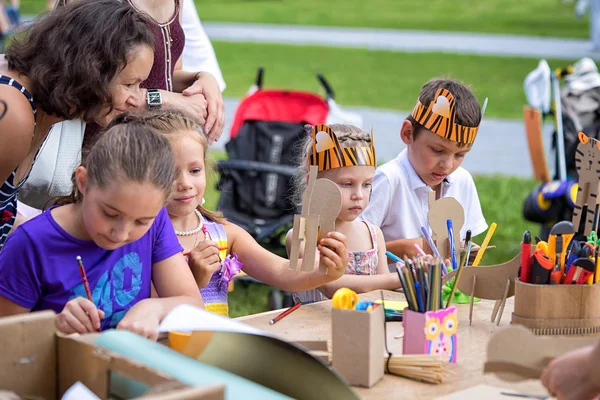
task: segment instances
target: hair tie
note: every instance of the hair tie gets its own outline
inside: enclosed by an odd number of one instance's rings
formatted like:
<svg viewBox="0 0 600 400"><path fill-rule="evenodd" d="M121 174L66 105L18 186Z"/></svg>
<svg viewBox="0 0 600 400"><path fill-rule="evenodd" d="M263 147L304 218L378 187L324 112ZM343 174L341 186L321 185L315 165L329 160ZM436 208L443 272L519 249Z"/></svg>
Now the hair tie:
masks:
<svg viewBox="0 0 600 400"><path fill-rule="evenodd" d="M312 133L313 126L310 124L305 124L304 127L305 130L308 135L311 135Z"/></svg>

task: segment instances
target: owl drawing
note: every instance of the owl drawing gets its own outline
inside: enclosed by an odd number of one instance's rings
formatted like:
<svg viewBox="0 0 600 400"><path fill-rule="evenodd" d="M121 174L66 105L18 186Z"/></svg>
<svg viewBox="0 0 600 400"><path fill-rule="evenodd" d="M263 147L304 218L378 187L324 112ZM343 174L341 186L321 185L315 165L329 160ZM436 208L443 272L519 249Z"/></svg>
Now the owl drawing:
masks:
<svg viewBox="0 0 600 400"><path fill-rule="evenodd" d="M458 323L456 310L455 306L450 308L437 311L432 311L425 313L425 346L424 353L427 354L444 356L446 360L453 363L456 362L457 338L457 327Z"/></svg>

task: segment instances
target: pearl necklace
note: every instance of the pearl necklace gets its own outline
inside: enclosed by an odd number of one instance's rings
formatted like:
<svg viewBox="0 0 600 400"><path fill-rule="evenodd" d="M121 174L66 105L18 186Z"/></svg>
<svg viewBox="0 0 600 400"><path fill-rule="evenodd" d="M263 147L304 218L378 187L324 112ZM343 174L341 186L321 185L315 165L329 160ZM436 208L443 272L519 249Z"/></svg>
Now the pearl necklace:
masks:
<svg viewBox="0 0 600 400"><path fill-rule="evenodd" d="M194 235L198 233L202 230L204 223L204 219L199 211L196 209L194 211L199 220L199 224L195 229L187 231L181 231L175 230L176 235L179 236L190 236Z"/></svg>

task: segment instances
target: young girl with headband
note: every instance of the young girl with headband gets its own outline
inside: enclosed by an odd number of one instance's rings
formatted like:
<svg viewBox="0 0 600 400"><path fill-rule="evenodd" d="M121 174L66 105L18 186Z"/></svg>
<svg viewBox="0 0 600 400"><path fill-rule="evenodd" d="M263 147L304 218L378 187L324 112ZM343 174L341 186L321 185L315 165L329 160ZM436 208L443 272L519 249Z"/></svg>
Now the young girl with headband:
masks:
<svg viewBox="0 0 600 400"><path fill-rule="evenodd" d="M348 253L345 234L333 231L319 242L320 257L316 258L315 269L311 272L298 272L289 269L289 261L266 250L258 244L252 236L238 226L229 222L219 213L211 212L201 206L206 186L206 153L208 146L207 139L200 126L181 112L165 110L152 113L142 118L145 125L165 135L169 140L175 152L178 175L175 181L174 192L167 204L167 209L180 243L188 257L189 265L203 298L206 309L224 315L228 315L228 282L241 271L262 282L287 291L308 290L334 281L342 275L348 262ZM328 267L327 275L319 272L317 266L320 260Z"/></svg>
<svg viewBox="0 0 600 400"><path fill-rule="evenodd" d="M21 225L10 235L0 255L0 316L4 316L42 310L54 310L58 315L58 329L65 334L90 332L111 328L127 329L156 340L160 321L174 307L183 303L202 306L202 302L164 206L171 192L176 175L175 158L169 142L161 135L138 123L115 125L106 131L85 157L73 175L74 187L72 195L59 199L56 206ZM159 298L151 298L151 283L155 288ZM79 259L84 266L80 277Z"/></svg>
<svg viewBox="0 0 600 400"><path fill-rule="evenodd" d="M381 230L373 224L357 219L369 203L372 183L376 167L375 150L373 136L367 134L357 127L344 124L306 126L308 134L302 146L297 183L296 197L299 201L308 181L309 166L318 166L317 178L326 178L336 183L342 194L342 208L335 222L335 229L347 237L348 245L348 262L345 268L345 275L336 281L321 286L317 289L296 293L296 300L305 303L325 300L332 297L337 289L346 287L360 293L378 289L396 289L401 287L397 274L390 274L387 263L385 242ZM289 255L293 230L287 236L287 246Z"/></svg>

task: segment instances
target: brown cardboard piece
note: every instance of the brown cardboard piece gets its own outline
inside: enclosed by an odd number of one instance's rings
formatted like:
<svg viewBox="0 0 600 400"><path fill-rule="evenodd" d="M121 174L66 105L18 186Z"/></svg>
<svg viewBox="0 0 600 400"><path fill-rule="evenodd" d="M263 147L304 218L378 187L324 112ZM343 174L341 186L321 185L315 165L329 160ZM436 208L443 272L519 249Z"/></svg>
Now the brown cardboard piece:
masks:
<svg viewBox="0 0 600 400"><path fill-rule="evenodd" d="M91 344L89 339L84 336L65 336L57 334L55 325L56 317L52 311L44 311L10 317L0 318L0 371L0 387L14 392L23 397L37 397L49 400L59 399L66 390L79 381L102 399L108 399L110 393L109 380L111 371L136 380L153 388L160 385L170 384L177 393L186 388L177 399L211 400L224 399L224 386L215 386L199 388L189 388L165 374ZM152 398L156 400L165 400L173 397L163 397L170 393L155 393Z"/></svg>
<svg viewBox="0 0 600 400"><path fill-rule="evenodd" d="M318 242L318 238L324 238L330 232L335 230L335 222L342 206L342 195L338 186L333 182L327 179L316 179L318 167L311 165L308 185L303 195L301 215L295 215L290 253L290 270L297 270L302 246L304 250L300 270L305 271L313 271ZM326 265L321 262L318 269L325 274L327 270Z"/></svg>
<svg viewBox="0 0 600 400"><path fill-rule="evenodd" d="M600 333L600 285L537 285L521 282L517 279L515 283L515 302L511 323L522 325L532 330L533 333L541 335L559 335L592 334Z"/></svg>
<svg viewBox="0 0 600 400"><path fill-rule="evenodd" d="M455 198L447 197L435 200L435 191L429 192L429 203L428 222L432 232L432 239L436 242L436 246L443 261L449 258L449 251L450 249L447 222L448 218L452 220L452 224L454 240L454 244L457 255L457 259L460 251L460 231L464 224L464 210L460 203Z"/></svg>
<svg viewBox="0 0 600 400"><path fill-rule="evenodd" d="M501 324L500 323L502 312L497 312L503 308L507 298L513 297L515 290L515 280L518 274L520 263L520 253L515 257L506 263L490 266L464 267L457 288L462 292L471 296L470 311L470 316L472 315L473 297L498 301L494 309L491 319L492 323L497 318L497 325ZM452 271L443 277L442 282L444 284L456 275L456 271Z"/></svg>
<svg viewBox="0 0 600 400"><path fill-rule="evenodd" d="M589 345L597 344L598 339L590 337L575 337L571 338L559 337L536 336L525 327L515 325L497 330L491 337L487 346L487 357L484 366L484 373L495 373L502 379L509 381L518 381L526 379L539 379L545 367L551 360L568 352Z"/></svg>
<svg viewBox="0 0 600 400"><path fill-rule="evenodd" d="M436 400L495 400L522 399L528 398L533 399L533 398L550 400L550 396L534 395L537 397L524 397L528 394L517 392L511 389L504 389L482 384L481 384L452 394L436 398ZM513 395L507 395L503 393L510 393Z"/></svg>
<svg viewBox="0 0 600 400"><path fill-rule="evenodd" d="M543 183L550 182L551 177L546 159L542 133L542 114L538 109L525 105L523 109L525 126L529 150L535 179Z"/></svg>
<svg viewBox="0 0 600 400"><path fill-rule="evenodd" d="M580 132L578 134L580 142L577 147L575 158L576 167L579 174L578 187L576 202L573 210L572 223L576 231L589 236L592 230L596 206L599 202L598 195L600 195L599 187L600 183L599 169L600 165L600 143L595 139L587 137L584 133ZM581 219L584 219L584 230L580 232L580 225ZM583 207L587 205L587 210L586 215L583 215Z"/></svg>
<svg viewBox="0 0 600 400"><path fill-rule="evenodd" d="M381 357L384 353L384 312L383 307L379 307L369 312L332 308L332 338L333 368L339 373L353 386L371 387L384 377L384 364Z"/></svg>

